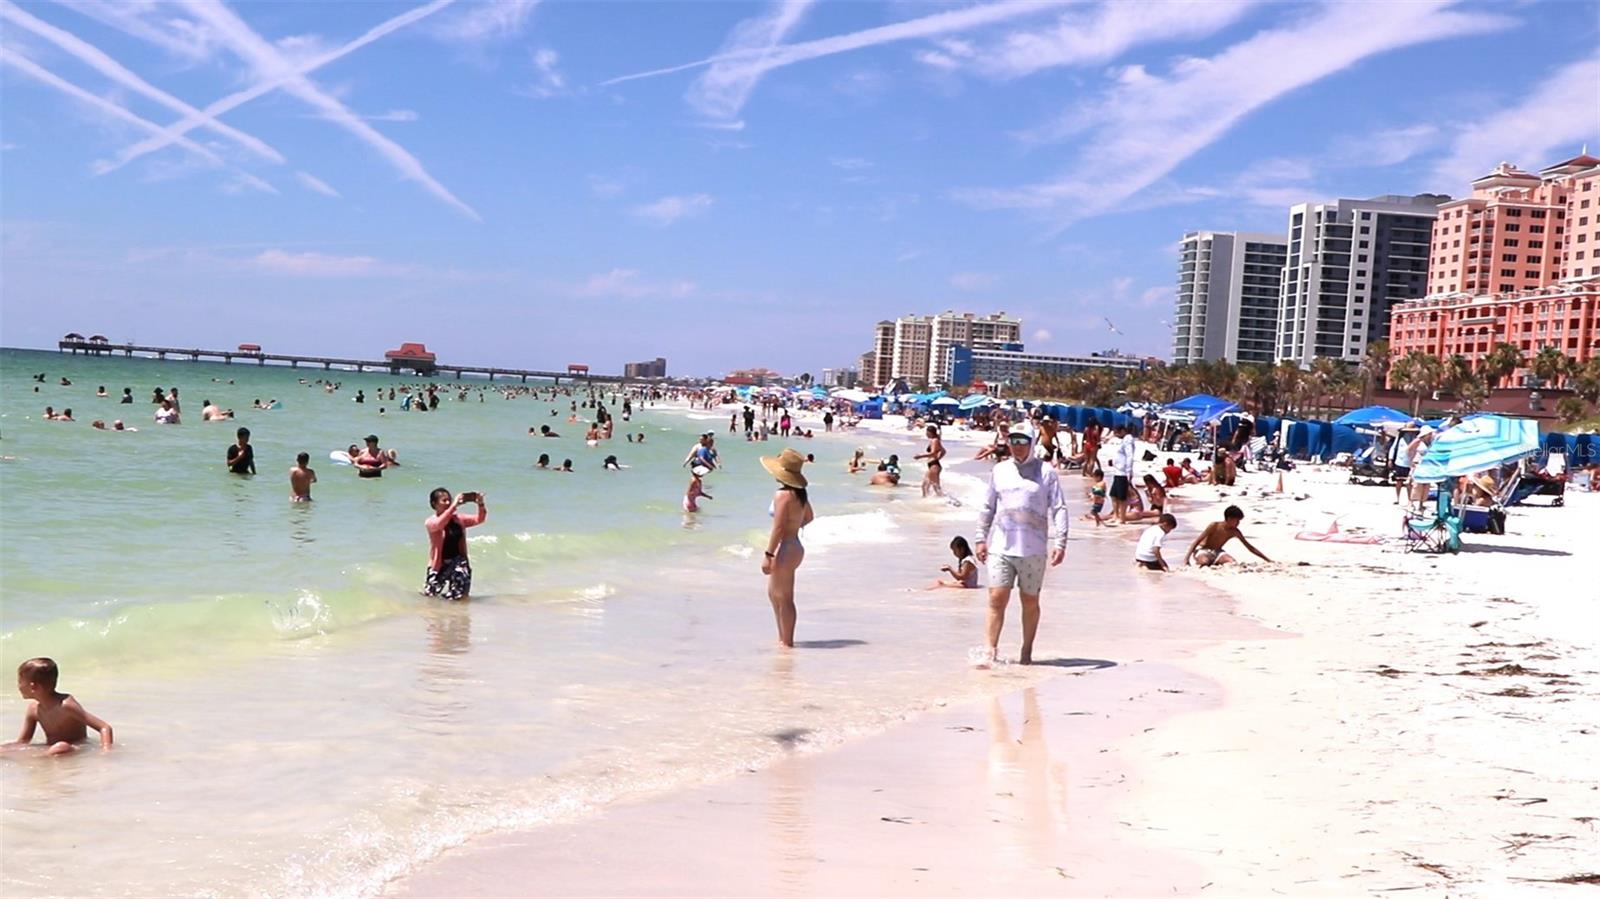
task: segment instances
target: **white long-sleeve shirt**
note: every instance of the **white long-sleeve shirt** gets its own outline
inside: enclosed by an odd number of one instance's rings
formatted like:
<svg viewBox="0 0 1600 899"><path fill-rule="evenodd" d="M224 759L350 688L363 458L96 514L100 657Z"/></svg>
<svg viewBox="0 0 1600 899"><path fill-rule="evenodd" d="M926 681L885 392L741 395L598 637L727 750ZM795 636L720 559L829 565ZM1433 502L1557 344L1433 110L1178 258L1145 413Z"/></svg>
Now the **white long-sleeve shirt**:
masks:
<svg viewBox="0 0 1600 899"><path fill-rule="evenodd" d="M1064 548L1068 537L1069 513L1056 470L1035 457L1020 464L1009 458L995 465L978 520L977 540L988 543L989 552L1009 556L1043 555L1049 549Z"/></svg>

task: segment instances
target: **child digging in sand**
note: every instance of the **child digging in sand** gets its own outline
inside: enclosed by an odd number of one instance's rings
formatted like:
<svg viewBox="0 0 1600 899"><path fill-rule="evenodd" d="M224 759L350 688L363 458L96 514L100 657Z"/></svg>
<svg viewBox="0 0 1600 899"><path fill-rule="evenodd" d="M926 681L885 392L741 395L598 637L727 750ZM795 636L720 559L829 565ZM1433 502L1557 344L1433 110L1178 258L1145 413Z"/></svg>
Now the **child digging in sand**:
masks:
<svg viewBox="0 0 1600 899"><path fill-rule="evenodd" d="M968 542L964 537L958 536L952 539L949 548L958 561L955 566L942 566L940 570L950 575L953 580L939 579L930 589L946 587L950 588L969 589L978 587L978 565Z"/></svg>
<svg viewBox="0 0 1600 899"><path fill-rule="evenodd" d="M8 746L25 746L31 743L36 727L43 727L48 755L60 755L75 751L76 745L86 740L88 727L98 732L103 750L113 746L113 731L111 725L86 711L72 695L56 692L59 670L53 659L40 657L23 662L18 669L18 691L29 701L20 737Z"/></svg>

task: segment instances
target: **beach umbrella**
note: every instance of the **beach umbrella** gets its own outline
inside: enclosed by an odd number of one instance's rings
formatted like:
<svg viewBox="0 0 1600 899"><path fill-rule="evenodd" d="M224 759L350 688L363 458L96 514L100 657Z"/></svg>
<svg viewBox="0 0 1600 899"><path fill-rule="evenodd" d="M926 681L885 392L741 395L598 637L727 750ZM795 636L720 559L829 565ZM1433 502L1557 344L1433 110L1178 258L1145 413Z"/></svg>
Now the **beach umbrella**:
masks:
<svg viewBox="0 0 1600 899"><path fill-rule="evenodd" d="M1238 408L1237 404L1215 396L1203 394L1197 394L1161 407L1159 417L1170 420L1193 421L1197 426Z"/></svg>
<svg viewBox="0 0 1600 899"><path fill-rule="evenodd" d="M960 407L961 401L949 396L944 396L932 401L931 405L939 407Z"/></svg>
<svg viewBox="0 0 1600 899"><path fill-rule="evenodd" d="M1378 429L1391 425L1408 425L1417 423L1417 419L1403 412L1381 405L1372 405L1348 412L1334 420L1333 424L1348 426L1353 428Z"/></svg>
<svg viewBox="0 0 1600 899"><path fill-rule="evenodd" d="M1485 414L1469 419L1439 434L1418 462L1411 475L1412 480L1419 482L1438 482L1454 477L1469 475L1537 452L1539 448L1537 424L1529 419L1517 419Z"/></svg>
<svg viewBox="0 0 1600 899"><path fill-rule="evenodd" d="M985 394L972 394L959 401L958 407L963 410L971 410L996 404L994 400Z"/></svg>
<svg viewBox="0 0 1600 899"><path fill-rule="evenodd" d="M869 394L862 390L847 388L835 390L833 396L852 402L864 402L871 398Z"/></svg>

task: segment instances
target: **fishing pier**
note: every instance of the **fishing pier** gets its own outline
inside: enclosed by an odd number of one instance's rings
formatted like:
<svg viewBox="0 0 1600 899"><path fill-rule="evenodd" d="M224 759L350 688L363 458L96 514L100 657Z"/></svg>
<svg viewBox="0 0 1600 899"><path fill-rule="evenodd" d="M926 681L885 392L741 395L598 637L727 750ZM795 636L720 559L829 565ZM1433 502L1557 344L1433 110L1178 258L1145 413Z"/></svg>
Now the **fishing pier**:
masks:
<svg viewBox="0 0 1600 899"><path fill-rule="evenodd" d="M58 351L72 354L137 356L164 360L172 358L194 361L208 360L226 363L285 364L292 368L320 366L324 371L337 368L365 372L386 372L397 376L404 372L430 377L452 373L458 381L465 375L486 377L490 381L498 379L518 379L525 384L529 379L548 380L558 385L565 379L570 382L627 383L625 376L592 374L587 365L571 364L563 371L522 369L441 363L420 344L404 344L397 350L390 351L380 360L268 353L253 345L246 344L231 350L191 348L111 342L101 337L85 338L75 334L70 334L58 342Z"/></svg>

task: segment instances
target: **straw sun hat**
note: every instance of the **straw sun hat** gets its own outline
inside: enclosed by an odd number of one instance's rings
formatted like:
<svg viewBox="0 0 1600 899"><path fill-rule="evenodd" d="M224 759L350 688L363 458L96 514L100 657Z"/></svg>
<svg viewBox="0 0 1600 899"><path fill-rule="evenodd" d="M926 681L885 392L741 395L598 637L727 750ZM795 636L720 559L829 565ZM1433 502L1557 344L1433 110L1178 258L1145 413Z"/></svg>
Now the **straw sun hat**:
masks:
<svg viewBox="0 0 1600 899"><path fill-rule="evenodd" d="M800 470L806 462L805 457L792 448L787 448L775 457L761 457L760 462L776 480L785 485L796 488L805 488L808 482Z"/></svg>

